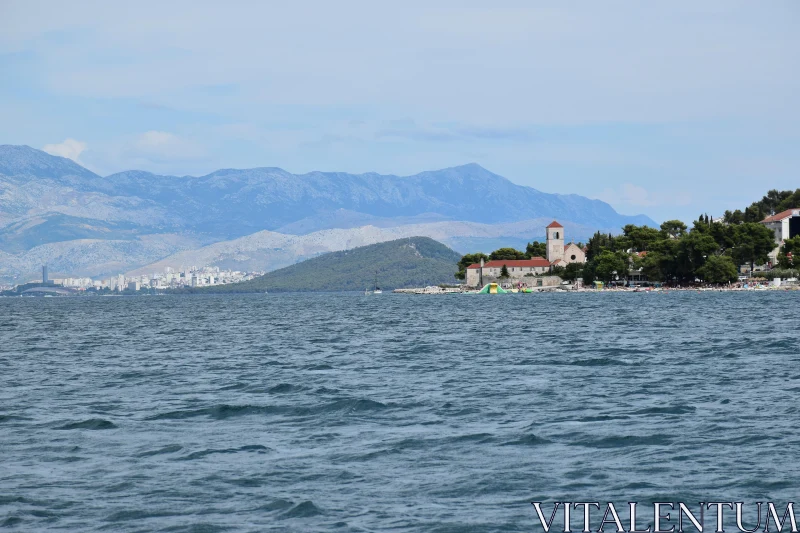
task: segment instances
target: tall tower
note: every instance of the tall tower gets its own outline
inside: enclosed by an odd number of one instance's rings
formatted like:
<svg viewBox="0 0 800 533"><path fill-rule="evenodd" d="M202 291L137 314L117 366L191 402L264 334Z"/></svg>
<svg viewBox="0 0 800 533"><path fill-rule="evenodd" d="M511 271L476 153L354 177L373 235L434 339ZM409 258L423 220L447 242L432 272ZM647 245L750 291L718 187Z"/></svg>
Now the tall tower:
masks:
<svg viewBox="0 0 800 533"><path fill-rule="evenodd" d="M554 221L546 227L546 244L547 260L551 262L561 259L563 259L564 251L564 233L563 226L556 221Z"/></svg>
<svg viewBox="0 0 800 533"><path fill-rule="evenodd" d="M43 284L48 284L49 279L48 276L48 269L47 265L43 265L42 268L42 280Z"/></svg>

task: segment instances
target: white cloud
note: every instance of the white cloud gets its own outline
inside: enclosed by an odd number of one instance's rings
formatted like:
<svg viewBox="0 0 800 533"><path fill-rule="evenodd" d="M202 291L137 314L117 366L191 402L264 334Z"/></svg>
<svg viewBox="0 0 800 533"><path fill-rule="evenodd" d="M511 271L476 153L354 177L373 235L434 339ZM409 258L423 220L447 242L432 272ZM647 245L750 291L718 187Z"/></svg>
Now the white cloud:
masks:
<svg viewBox="0 0 800 533"><path fill-rule="evenodd" d="M79 156L88 148L86 143L71 138L67 138L61 143L51 144L47 144L41 149L44 151L52 155L64 157L80 163Z"/></svg>
<svg viewBox="0 0 800 533"><path fill-rule="evenodd" d="M319 3L312 8L303 3L256 3L232 10L213 2L160 3L150 0L129 5L112 3L47 4L47 10L21 1L0 20L0 51L23 49L35 57L42 84L53 91L83 96L141 98L192 110L235 110L239 117L261 114L265 105L363 106L409 108L437 120L481 119L490 122L584 123L594 121L675 121L724 116L768 116L796 118L798 77L793 68L798 39L790 3L767 10L747 2L672 2L659 7L632 2L610 6L603 3L579 8L542 6L522 1L504 3L505 7L469 7L470 2L418 3L416 7L369 2ZM160 17L151 17L151 7L158 7ZM263 20L270 20L270 31L263 31Z"/></svg>
<svg viewBox="0 0 800 533"><path fill-rule="evenodd" d="M140 135L132 142L131 151L142 156L160 158L172 160L179 159L191 159L202 156L201 148L190 140L184 138L169 132L151 130Z"/></svg>

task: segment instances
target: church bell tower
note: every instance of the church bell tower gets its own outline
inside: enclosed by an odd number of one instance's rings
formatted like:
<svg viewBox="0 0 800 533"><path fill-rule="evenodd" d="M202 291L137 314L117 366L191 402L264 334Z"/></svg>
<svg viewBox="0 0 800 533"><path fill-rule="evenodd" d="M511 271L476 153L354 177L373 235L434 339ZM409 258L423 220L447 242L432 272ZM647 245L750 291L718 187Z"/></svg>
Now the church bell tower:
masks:
<svg viewBox="0 0 800 533"><path fill-rule="evenodd" d="M564 227L556 221L554 221L546 227L546 246L547 260L552 263L552 262L563 258L564 254Z"/></svg>

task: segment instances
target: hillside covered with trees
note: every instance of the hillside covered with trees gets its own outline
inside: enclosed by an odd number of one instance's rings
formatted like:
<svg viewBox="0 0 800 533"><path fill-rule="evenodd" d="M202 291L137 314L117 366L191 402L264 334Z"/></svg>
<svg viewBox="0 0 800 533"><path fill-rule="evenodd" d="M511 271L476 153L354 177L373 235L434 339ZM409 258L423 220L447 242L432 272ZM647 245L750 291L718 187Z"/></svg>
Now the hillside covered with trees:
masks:
<svg viewBox="0 0 800 533"><path fill-rule="evenodd" d="M743 210L727 211L722 219L716 221L703 213L689 228L682 221L672 220L662 223L659 228L631 225L624 226L620 235L595 233L586 244L587 263L569 265L551 272L569 280L582 277L584 282L624 280L630 270L641 271L649 280L691 284L696 278L709 283L725 283L737 280L740 265L759 265L768 262L768 255L775 247L773 231L759 222L771 214L800 206L800 189L793 191L770 191L760 200ZM481 254L467 254L461 258L456 278L462 279L467 266L483 259L520 259L543 255L544 244L535 242L529 244L525 252L507 248L497 250L488 256ZM777 266L784 269L797 268L797 260L793 260L800 252L800 235L786 241L780 251Z"/></svg>
<svg viewBox="0 0 800 533"><path fill-rule="evenodd" d="M187 290L187 292L265 292L363 291L374 288L376 273L378 285L384 290L452 283L454 271L460 256L457 252L434 240L426 237L412 237L336 252L328 253L264 275L242 283Z"/></svg>
<svg viewBox="0 0 800 533"><path fill-rule="evenodd" d="M743 211L739 210L725 212L723 218L724 222L729 223L738 224L744 222L759 222L774 213L779 213L786 210L800 207L800 188L793 191L789 190L785 191L770 190L761 200L754 202Z"/></svg>

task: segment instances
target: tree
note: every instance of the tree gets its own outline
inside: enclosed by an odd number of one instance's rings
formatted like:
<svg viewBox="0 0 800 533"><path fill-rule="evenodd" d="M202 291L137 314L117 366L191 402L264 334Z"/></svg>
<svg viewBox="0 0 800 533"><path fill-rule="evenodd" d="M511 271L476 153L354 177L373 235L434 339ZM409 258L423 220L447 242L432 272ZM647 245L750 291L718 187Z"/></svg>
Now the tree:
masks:
<svg viewBox="0 0 800 533"><path fill-rule="evenodd" d="M679 220L670 220L666 221L660 225L660 229L664 238L679 238L686 234L687 228L686 224Z"/></svg>
<svg viewBox="0 0 800 533"><path fill-rule="evenodd" d="M582 277L582 273L584 264L579 263L570 263L565 266L562 278L568 281L574 281L577 279Z"/></svg>
<svg viewBox="0 0 800 533"><path fill-rule="evenodd" d="M664 263L664 258L659 252L651 251L639 261L639 265L642 269L642 273L651 281L663 281L666 277L665 273L662 267L662 263Z"/></svg>
<svg viewBox="0 0 800 533"><path fill-rule="evenodd" d="M682 278L680 265L679 252L683 238L678 239L665 239L655 244L652 250L648 252L648 256L655 254L652 258L643 262L643 267L646 271L657 261L662 281L670 281Z"/></svg>
<svg viewBox="0 0 800 533"><path fill-rule="evenodd" d="M516 260L525 259L525 253L522 252L513 248L501 248L492 252L489 257L490 260Z"/></svg>
<svg viewBox="0 0 800 533"><path fill-rule="evenodd" d="M698 269L697 273L705 282L717 284L732 282L737 279L738 269L730 257L722 255L713 255L707 259L703 266Z"/></svg>
<svg viewBox="0 0 800 533"><path fill-rule="evenodd" d="M614 249L613 237L609 234L603 234L598 231L590 238L587 244L587 254L586 252L587 261L591 261L596 256L606 249Z"/></svg>
<svg viewBox="0 0 800 533"><path fill-rule="evenodd" d="M745 222L750 221L756 222L762 220L767 215L784 211L793 208L800 207L800 188L794 191L788 190L785 191L771 190L760 200L752 204L746 211L762 216L756 220L744 220Z"/></svg>
<svg viewBox="0 0 800 533"><path fill-rule="evenodd" d="M615 275L619 278L627 277L628 268L627 257L620 253L608 250L604 250L597 257L595 261L594 271L597 278L605 282L611 281Z"/></svg>
<svg viewBox="0 0 800 533"><path fill-rule="evenodd" d="M482 258L485 262L489 259L487 255L479 252L478 253L468 254L464 255L458 263L458 270L455 274L455 278L461 280L465 279L467 266L468 267L473 264L479 263Z"/></svg>
<svg viewBox="0 0 800 533"><path fill-rule="evenodd" d="M732 258L740 264L749 263L752 271L755 264L762 264L768 262L768 255L776 246L775 241L774 232L762 224L753 222L746 222L736 226L733 233L732 237L734 244L730 251Z"/></svg>
<svg viewBox="0 0 800 533"><path fill-rule="evenodd" d="M735 245L735 240L732 238L736 230L736 226L724 224L713 224L709 229L709 234L716 242L722 252L727 251Z"/></svg>
<svg viewBox="0 0 800 533"><path fill-rule="evenodd" d="M759 222L765 218L764 208L759 204L757 203L745 209L744 213L743 222L746 223L754 223Z"/></svg>
<svg viewBox="0 0 800 533"><path fill-rule="evenodd" d="M509 272L506 265L504 264L503 264L501 269L500 276L501 279L506 279L510 277Z"/></svg>
<svg viewBox="0 0 800 533"><path fill-rule="evenodd" d="M699 220L693 222L691 231L694 231L700 233L707 233L710 229L708 224L704 222L702 215Z"/></svg>
<svg viewBox="0 0 800 533"><path fill-rule="evenodd" d="M800 187L792 193L787 195L775 208L775 212L781 212L786 210L800 207Z"/></svg>
<svg viewBox="0 0 800 533"><path fill-rule="evenodd" d="M546 257L547 254L546 249L546 243L537 241L533 241L532 243L528 243L527 245L525 254L526 258L539 257Z"/></svg>
<svg viewBox="0 0 800 533"><path fill-rule="evenodd" d="M800 265L800 235L785 240L778 254L778 265L783 268L787 269L792 268L796 265Z"/></svg>
<svg viewBox="0 0 800 533"><path fill-rule="evenodd" d="M661 232L657 229L646 226L637 226L629 224L623 227L623 235L629 239L630 245L633 248L638 251L644 251L649 250L652 244L662 238Z"/></svg>
<svg viewBox="0 0 800 533"><path fill-rule="evenodd" d="M744 220L744 216L741 210L738 209L732 212L730 211L725 211L723 219L726 224L741 224Z"/></svg>
<svg viewBox="0 0 800 533"><path fill-rule="evenodd" d="M718 245L710 235L699 231L693 230L683 237L679 242L677 260L677 277L686 280L692 281L696 277L698 269L703 266L707 257L715 254L718 250Z"/></svg>
<svg viewBox="0 0 800 533"><path fill-rule="evenodd" d="M565 267L561 266L552 266L548 275L554 276L558 276L564 279Z"/></svg>
<svg viewBox="0 0 800 533"><path fill-rule="evenodd" d="M751 205L752 208L756 206L766 213L772 213L781 211L778 208L784 200L793 195L791 190L783 191L779 191L774 189L769 191L761 200Z"/></svg>

